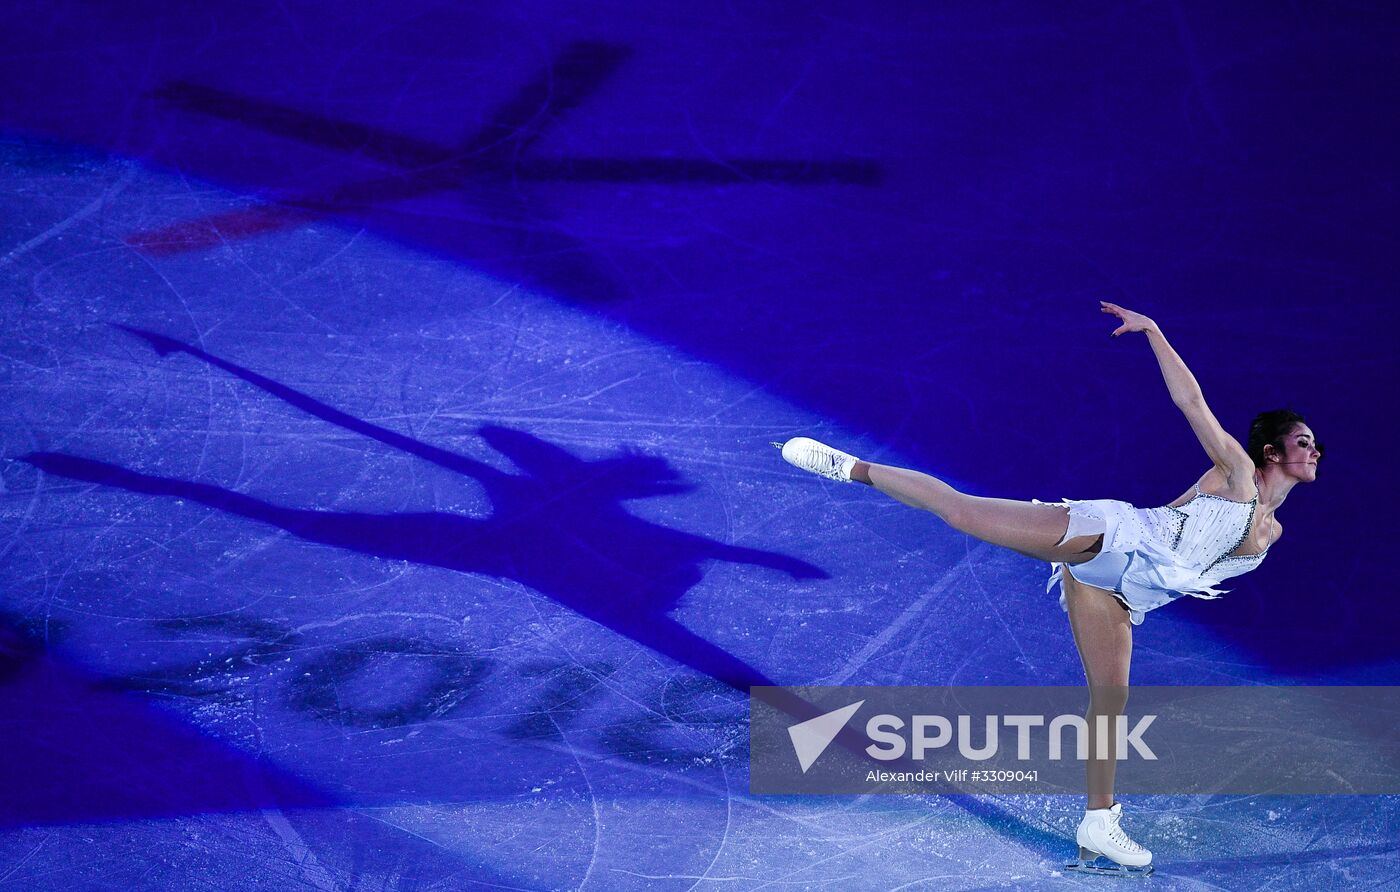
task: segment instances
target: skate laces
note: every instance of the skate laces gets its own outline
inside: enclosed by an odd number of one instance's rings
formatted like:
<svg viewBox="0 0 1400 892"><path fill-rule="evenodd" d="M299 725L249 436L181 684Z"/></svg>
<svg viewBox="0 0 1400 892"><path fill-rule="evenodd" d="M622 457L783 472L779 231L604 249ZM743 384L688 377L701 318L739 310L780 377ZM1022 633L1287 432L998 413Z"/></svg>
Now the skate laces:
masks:
<svg viewBox="0 0 1400 892"><path fill-rule="evenodd" d="M837 450L823 444L813 441L803 445L796 457L801 466L819 475L833 479L842 480L841 469L846 457Z"/></svg>
<svg viewBox="0 0 1400 892"><path fill-rule="evenodd" d="M817 472L828 476L838 474L842 462L837 452L833 448L822 446L814 446L811 451L815 454L813 461L817 463Z"/></svg>
<svg viewBox="0 0 1400 892"><path fill-rule="evenodd" d="M1110 815L1108 823L1108 833L1111 840L1125 849L1132 852L1142 852L1146 849L1126 835L1120 826L1121 814L1117 815Z"/></svg>

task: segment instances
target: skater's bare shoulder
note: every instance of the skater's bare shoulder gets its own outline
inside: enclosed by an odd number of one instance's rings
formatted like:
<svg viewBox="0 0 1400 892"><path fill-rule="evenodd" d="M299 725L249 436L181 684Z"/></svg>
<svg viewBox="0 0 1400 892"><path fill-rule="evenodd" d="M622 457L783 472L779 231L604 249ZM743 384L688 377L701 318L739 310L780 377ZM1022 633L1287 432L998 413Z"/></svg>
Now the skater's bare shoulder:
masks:
<svg viewBox="0 0 1400 892"><path fill-rule="evenodd" d="M1170 503L1170 507L1180 507L1193 499L1199 489L1200 493L1241 502L1248 501L1254 497L1255 491L1252 486L1248 492L1243 492L1237 487L1231 485L1231 480L1219 466L1213 466L1203 474L1195 484Z"/></svg>

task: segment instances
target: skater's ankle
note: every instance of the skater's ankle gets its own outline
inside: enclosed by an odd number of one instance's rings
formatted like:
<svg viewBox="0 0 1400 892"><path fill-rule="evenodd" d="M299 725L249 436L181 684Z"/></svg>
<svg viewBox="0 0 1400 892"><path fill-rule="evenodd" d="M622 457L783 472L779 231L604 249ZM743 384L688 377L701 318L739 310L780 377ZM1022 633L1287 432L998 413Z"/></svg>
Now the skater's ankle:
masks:
<svg viewBox="0 0 1400 892"><path fill-rule="evenodd" d="M868 486L873 485L869 475L870 463L866 462L857 461L850 470L850 479L854 482L862 483Z"/></svg>

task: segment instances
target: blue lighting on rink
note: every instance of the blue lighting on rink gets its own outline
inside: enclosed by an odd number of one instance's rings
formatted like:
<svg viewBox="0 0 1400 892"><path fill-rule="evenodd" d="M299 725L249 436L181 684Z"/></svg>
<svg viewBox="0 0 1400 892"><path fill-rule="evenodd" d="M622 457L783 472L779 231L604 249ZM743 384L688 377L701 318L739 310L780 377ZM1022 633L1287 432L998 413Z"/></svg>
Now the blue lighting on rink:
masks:
<svg viewBox="0 0 1400 892"><path fill-rule="evenodd" d="M741 5L325 3L92 4L61 1L0 10L0 671L0 890L228 888L279 890L993 888L1059 884L1084 802L1071 796L770 798L748 793L747 687L752 684L1074 685L1084 673L1042 563L977 542L862 487L829 485L784 464L769 443L808 434L870 459L926 469L977 495L1171 502L1209 466L1140 337L1109 338L1100 298L1151 314L1196 374L1214 411L1238 438L1254 412L1292 405L1328 447L1316 484L1297 488L1279 514L1288 532L1223 600L1174 602L1135 630L1134 683L1400 685L1385 531L1397 431L1394 285L1396 17L1343 4L1245 11L1209 5ZM1131 797L1134 836L1156 852L1157 877L1214 889L1381 887L1397 873L1396 797Z"/></svg>

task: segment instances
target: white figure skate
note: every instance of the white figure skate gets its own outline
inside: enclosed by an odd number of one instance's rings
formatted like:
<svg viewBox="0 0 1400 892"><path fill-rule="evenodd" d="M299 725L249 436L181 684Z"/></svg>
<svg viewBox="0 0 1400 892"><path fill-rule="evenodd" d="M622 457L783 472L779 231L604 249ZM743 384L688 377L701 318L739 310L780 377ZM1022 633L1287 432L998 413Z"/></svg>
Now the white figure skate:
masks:
<svg viewBox="0 0 1400 892"><path fill-rule="evenodd" d="M1116 803L1110 808L1087 810L1076 834L1080 854L1077 861L1065 865L1067 871L1105 875L1147 877L1153 872L1151 852L1129 838L1120 825L1122 814L1122 803ZM1106 859L1111 863L1103 864L1098 858Z"/></svg>
<svg viewBox="0 0 1400 892"><path fill-rule="evenodd" d="M772 443L780 448L784 459L796 467L838 482L851 482L850 472L859 459L809 438L798 437L788 440L785 444Z"/></svg>

